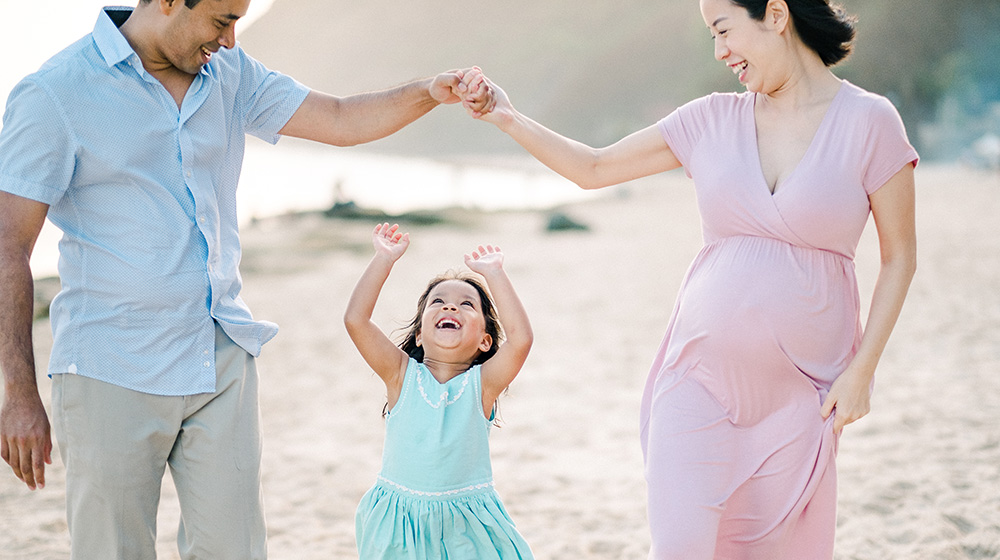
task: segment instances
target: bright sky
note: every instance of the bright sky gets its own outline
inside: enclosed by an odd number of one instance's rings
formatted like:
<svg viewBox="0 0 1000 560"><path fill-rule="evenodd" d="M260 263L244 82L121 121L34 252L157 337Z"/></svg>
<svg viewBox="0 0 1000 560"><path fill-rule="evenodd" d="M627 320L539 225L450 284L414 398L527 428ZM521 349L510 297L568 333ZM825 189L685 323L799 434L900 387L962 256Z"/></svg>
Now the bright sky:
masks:
<svg viewBox="0 0 1000 560"><path fill-rule="evenodd" d="M47 0L43 2L28 0L0 0L0 52L4 53L0 59L0 107L4 107L10 91L21 78L39 68L46 60L66 46L91 31L102 6L115 4L114 0ZM240 21L237 28L237 33L269 9L274 0L252 0L247 16ZM119 4L135 5L137 1L119 0Z"/></svg>

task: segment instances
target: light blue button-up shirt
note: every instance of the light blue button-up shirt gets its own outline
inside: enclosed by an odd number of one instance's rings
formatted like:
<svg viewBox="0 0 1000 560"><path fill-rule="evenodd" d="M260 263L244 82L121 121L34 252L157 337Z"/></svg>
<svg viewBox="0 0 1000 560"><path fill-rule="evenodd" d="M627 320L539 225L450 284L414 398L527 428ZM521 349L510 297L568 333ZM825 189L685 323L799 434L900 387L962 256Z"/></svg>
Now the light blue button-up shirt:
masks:
<svg viewBox="0 0 1000 560"><path fill-rule="evenodd" d="M272 143L308 94L308 89L288 77L269 70L237 48L219 50L195 78L179 108L165 88L143 68L141 61L117 28L130 15L128 9L104 8L92 33L64 50L15 87L9 98L0 135L0 190L50 205L48 219L65 233L60 242L59 272L63 288L50 307L54 341L48 372L78 374L142 392L164 395L184 395L215 391L215 323L254 357L278 329L272 322L255 321L241 297L240 256L235 196L248 132Z"/></svg>

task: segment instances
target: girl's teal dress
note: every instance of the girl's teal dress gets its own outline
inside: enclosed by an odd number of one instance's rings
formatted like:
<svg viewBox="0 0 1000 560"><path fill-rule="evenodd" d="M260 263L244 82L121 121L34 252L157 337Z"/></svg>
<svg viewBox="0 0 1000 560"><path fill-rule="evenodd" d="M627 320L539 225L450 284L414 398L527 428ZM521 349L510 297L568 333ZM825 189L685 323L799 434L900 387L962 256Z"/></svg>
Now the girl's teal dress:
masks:
<svg viewBox="0 0 1000 560"><path fill-rule="evenodd" d="M437 560L533 559L530 548L516 529L494 488L488 440L491 423L483 415L480 365L475 366L445 383L439 383L425 366L411 358L405 373L401 395L387 417L382 469L375 484L362 498L356 513L356 539L361 560L388 559Z"/></svg>

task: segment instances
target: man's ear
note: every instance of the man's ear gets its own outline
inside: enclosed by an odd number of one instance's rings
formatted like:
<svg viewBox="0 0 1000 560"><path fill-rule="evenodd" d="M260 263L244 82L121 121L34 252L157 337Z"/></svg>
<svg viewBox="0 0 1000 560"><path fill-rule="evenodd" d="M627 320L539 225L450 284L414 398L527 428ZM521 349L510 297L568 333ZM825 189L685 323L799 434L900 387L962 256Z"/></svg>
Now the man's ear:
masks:
<svg viewBox="0 0 1000 560"><path fill-rule="evenodd" d="M175 8L178 4L182 4L184 0L155 0L158 4L159 8L162 14L169 15Z"/></svg>

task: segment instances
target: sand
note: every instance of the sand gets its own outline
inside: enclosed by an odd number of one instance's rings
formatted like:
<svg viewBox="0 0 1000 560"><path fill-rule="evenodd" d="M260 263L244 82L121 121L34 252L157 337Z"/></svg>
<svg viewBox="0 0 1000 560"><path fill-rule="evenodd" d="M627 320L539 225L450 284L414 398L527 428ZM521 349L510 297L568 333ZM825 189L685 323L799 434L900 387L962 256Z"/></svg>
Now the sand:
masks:
<svg viewBox="0 0 1000 560"><path fill-rule="evenodd" d="M665 328L681 277L700 246L700 230L691 183L679 172L609 189L604 197L561 209L591 229L547 234L543 212L494 213L450 210L448 224L408 227L414 242L388 282L374 319L386 329L395 329L412 315L418 293L433 274L461 265L461 255L479 243L499 244L507 255L507 267L533 322L536 340L529 360L501 404L503 427L492 434L493 463L498 490L514 519L540 559L644 558L648 544L637 420L638 402L649 364ZM899 323L879 367L872 414L846 429L838 457L840 479L837 560L931 559L936 560L1000 558L1000 219L1000 176L926 164L918 170L919 269ZM271 558L280 559L354 558L353 509L380 467L384 389L348 341L340 318L351 288L370 256L370 224L306 216L264 220L244 229L244 296L257 316L278 322L282 330L259 358L265 440L263 475ZM64 505L65 473L57 454L44 490L30 493L5 466L0 474L0 559L68 559ZM168 475L165 479L158 534L159 558L177 558L175 539L179 510ZM878 265L877 239L870 225L857 256L863 302L869 300ZM44 319L34 327L40 371L44 369L52 335ZM43 375L38 379L47 405L51 383Z"/></svg>

